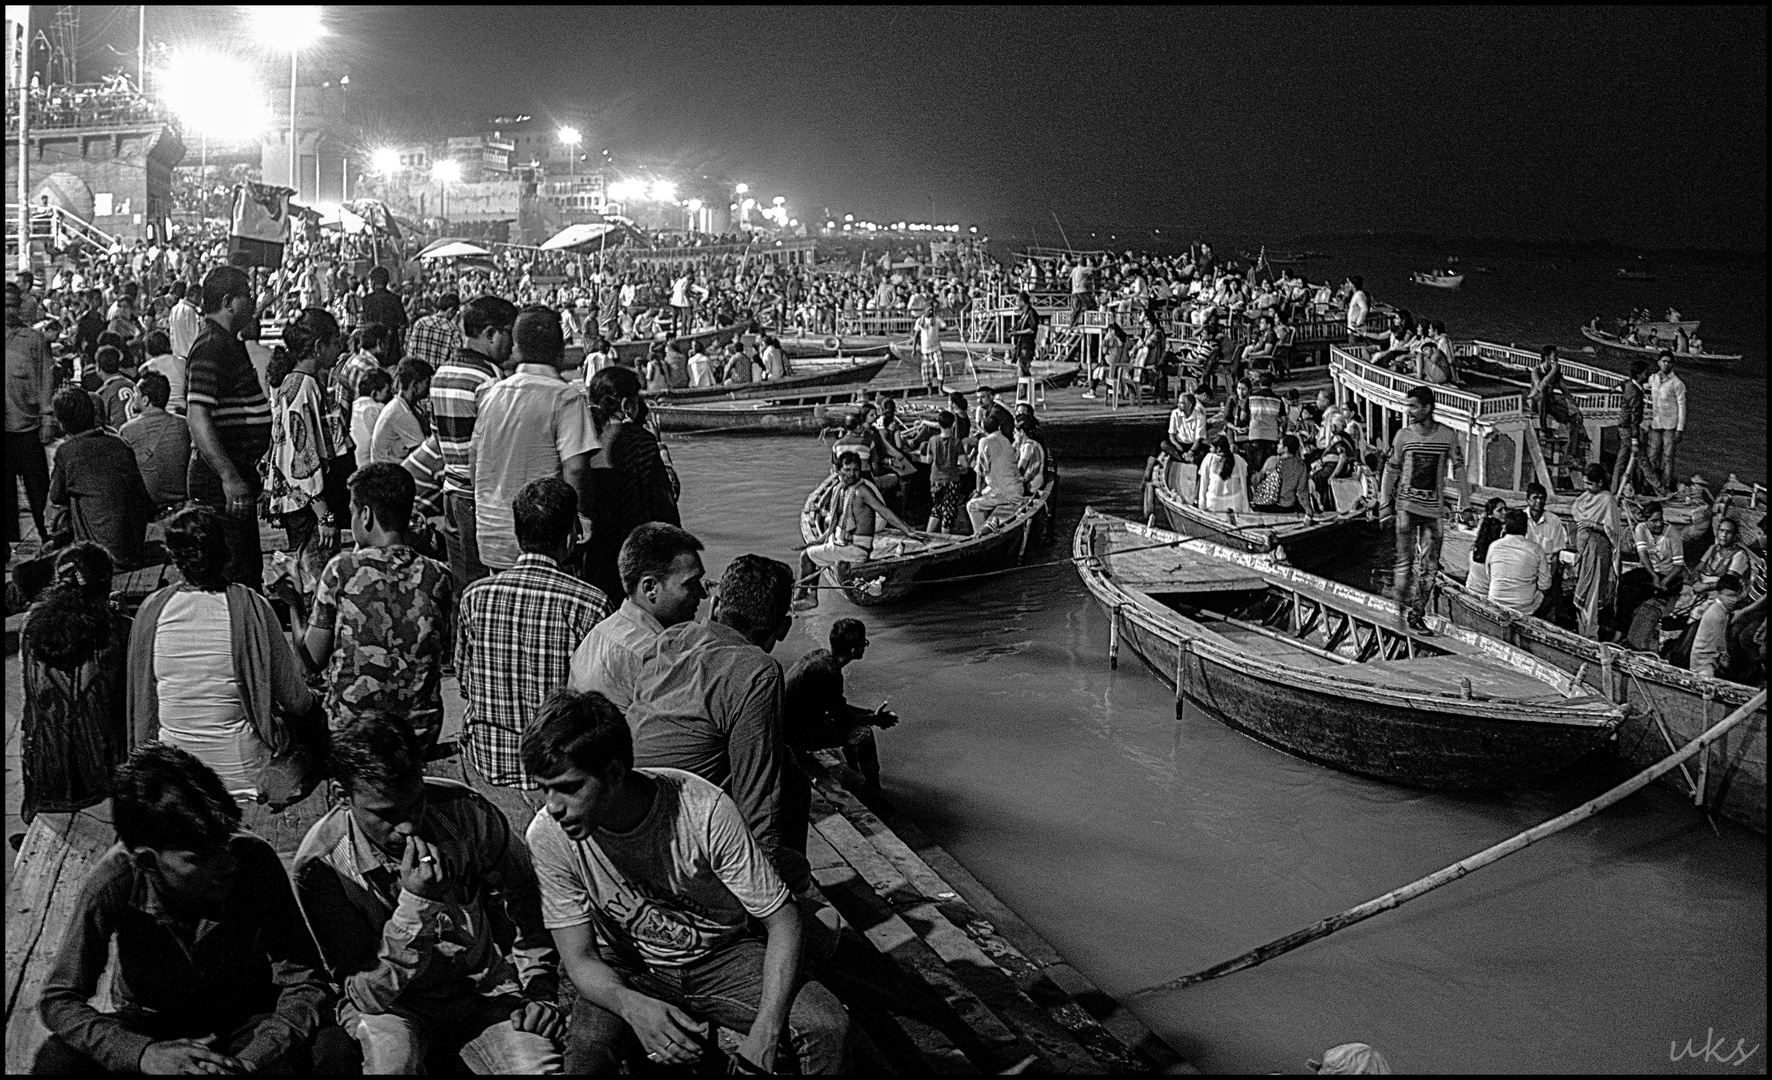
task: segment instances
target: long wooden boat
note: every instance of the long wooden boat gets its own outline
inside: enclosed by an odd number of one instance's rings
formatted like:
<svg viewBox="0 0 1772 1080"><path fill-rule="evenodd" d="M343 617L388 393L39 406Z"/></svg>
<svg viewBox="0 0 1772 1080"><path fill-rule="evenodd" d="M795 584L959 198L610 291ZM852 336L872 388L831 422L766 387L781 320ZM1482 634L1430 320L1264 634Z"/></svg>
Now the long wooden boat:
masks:
<svg viewBox="0 0 1772 1080"><path fill-rule="evenodd" d="M1615 752L1635 770L1647 767L1690 740L1754 696L1753 688L1672 666L1653 654L1636 652L1588 639L1536 617L1515 615L1470 592L1444 574L1436 598L1436 609L1454 624L1485 634L1570 672L1592 690L1625 706L1627 711ZM1744 723L1712 747L1696 768L1663 777L1663 784L1688 796L1702 786L1700 803L1762 834L1766 832L1767 788L1766 715L1763 707L1755 718Z"/></svg>
<svg viewBox="0 0 1772 1080"><path fill-rule="evenodd" d="M1111 653L1125 643L1186 699L1240 732L1295 755L1359 775L1417 787L1457 789L1499 788L1526 784L1558 771L1611 740L1624 713L1558 668L1524 652L1431 615L1432 637L1406 631L1395 603L1262 558L1101 514L1087 509L1075 535L1073 554L1085 584L1113 619Z"/></svg>
<svg viewBox="0 0 1772 1080"><path fill-rule="evenodd" d="M784 354L793 360L835 356L842 357L875 357L888 355L890 339L882 336L828 335L801 335L778 338Z"/></svg>
<svg viewBox="0 0 1772 1080"><path fill-rule="evenodd" d="M692 351L696 347L712 347L725 345L735 339L742 329L739 325L703 329L681 336L677 339L684 349ZM625 366L639 368L643 366L653 345L662 339L647 338L618 341L612 344L618 362ZM582 363L585 352L583 346L573 345L566 349L568 359Z"/></svg>
<svg viewBox="0 0 1772 1080"><path fill-rule="evenodd" d="M877 359L861 362L846 360L806 361L796 367L795 373L781 378L749 383L648 392L647 397L653 404L747 400L761 398L779 398L786 394L817 387L844 386L868 382L880 373L889 362L889 358L882 356Z"/></svg>
<svg viewBox="0 0 1772 1080"><path fill-rule="evenodd" d="M876 557L857 563L845 563L828 569L822 578L832 579L850 601L859 606L876 606L900 602L924 585L1019 564L1043 519L1057 482L1052 480L1037 494L1026 497L1009 515L994 520L983 533L972 535L931 534L928 541L903 539L892 533L876 534ZM808 496L801 515L801 536L806 545L817 543L828 534L840 479L832 474Z"/></svg>
<svg viewBox="0 0 1772 1080"><path fill-rule="evenodd" d="M1174 487L1168 455L1162 455L1145 484L1146 515L1159 514L1172 531L1190 537L1204 539L1237 551L1274 558L1307 570L1324 564L1343 552L1352 538L1358 514L1352 512L1318 515L1308 522L1301 513L1214 513L1201 508Z"/></svg>
<svg viewBox="0 0 1772 1080"><path fill-rule="evenodd" d="M1621 280L1641 282L1653 282L1657 280L1655 275L1651 271L1619 268L1616 273L1616 277Z"/></svg>
<svg viewBox="0 0 1772 1080"><path fill-rule="evenodd" d="M1629 356L1653 359L1665 350L1658 346L1642 346L1585 324L1581 329L1585 337L1604 348ZM1676 362L1706 365L1725 365L1741 361L1741 354L1724 354L1683 352L1674 354Z"/></svg>
<svg viewBox="0 0 1772 1080"><path fill-rule="evenodd" d="M1673 321L1661 320L1646 320L1637 322L1633 325L1659 337L1672 337L1682 328L1688 334L1696 332L1701 324L1701 320L1688 320Z"/></svg>
<svg viewBox="0 0 1772 1080"><path fill-rule="evenodd" d="M1438 288L1458 288L1466 276L1461 273L1445 273L1411 272L1411 280L1415 283Z"/></svg>

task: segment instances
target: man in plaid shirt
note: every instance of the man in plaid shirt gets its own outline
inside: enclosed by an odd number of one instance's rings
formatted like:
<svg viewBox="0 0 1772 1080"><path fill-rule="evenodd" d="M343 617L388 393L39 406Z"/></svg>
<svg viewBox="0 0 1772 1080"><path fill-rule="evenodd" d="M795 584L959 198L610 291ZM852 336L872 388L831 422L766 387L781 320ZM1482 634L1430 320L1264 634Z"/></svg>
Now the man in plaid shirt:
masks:
<svg viewBox="0 0 1772 1080"><path fill-rule="evenodd" d="M462 336L456 315L461 304L458 293L450 292L439 297L436 312L419 318L410 329L406 349L406 358L424 360L437 370L456 358L462 343Z"/></svg>
<svg viewBox="0 0 1772 1080"><path fill-rule="evenodd" d="M604 593L559 569L578 539L577 493L559 477L542 477L528 483L519 491L512 508L521 555L513 567L471 584L462 596L455 659L462 694L468 783L501 809L519 832L544 801L538 785L522 766L519 750L520 738L547 694L567 684L572 653L587 633L611 611Z"/></svg>

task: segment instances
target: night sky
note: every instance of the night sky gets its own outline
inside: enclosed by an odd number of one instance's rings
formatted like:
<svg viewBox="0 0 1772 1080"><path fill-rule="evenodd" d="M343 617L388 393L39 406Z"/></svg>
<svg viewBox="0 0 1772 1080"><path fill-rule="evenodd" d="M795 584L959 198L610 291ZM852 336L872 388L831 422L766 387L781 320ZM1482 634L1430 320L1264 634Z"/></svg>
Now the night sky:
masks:
<svg viewBox="0 0 1772 1080"><path fill-rule="evenodd" d="M353 101L424 111L464 134L498 113L526 112L583 128L588 150L611 149L617 166L642 164L749 181L754 195L785 195L802 220L829 209L878 221L934 219L1044 229L1057 213L1069 228L1158 226L1202 233L1275 234L1377 230L1764 250L1766 229L1766 8L1052 8L524 8L520 7L326 8L331 37L307 62L316 79L350 72ZM250 49L231 12L149 7L149 39L175 40L207 31L213 45ZM127 13L109 39L133 51L134 9L83 8Z"/></svg>

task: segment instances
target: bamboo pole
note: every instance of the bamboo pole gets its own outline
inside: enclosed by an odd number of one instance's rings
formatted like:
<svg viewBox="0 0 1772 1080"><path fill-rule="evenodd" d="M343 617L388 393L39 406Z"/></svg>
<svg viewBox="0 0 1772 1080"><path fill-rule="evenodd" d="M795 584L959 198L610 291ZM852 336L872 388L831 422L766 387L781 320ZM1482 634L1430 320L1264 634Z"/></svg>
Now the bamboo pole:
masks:
<svg viewBox="0 0 1772 1080"><path fill-rule="evenodd" d="M1425 877L1296 932L1277 939L1230 960L1189 975L1134 991L1126 998L1128 1002L1142 1000L1250 968L1409 901L1494 862L1592 816L1652 783L1713 743L1764 705L1768 694L1763 688L1753 698L1675 753L1601 795L1569 811Z"/></svg>

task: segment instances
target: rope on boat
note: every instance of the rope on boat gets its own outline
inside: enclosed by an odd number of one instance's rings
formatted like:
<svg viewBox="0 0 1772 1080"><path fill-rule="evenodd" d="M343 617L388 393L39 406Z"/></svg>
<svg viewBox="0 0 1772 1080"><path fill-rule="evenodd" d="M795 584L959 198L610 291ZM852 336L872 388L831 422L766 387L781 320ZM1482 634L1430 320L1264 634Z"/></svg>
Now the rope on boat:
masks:
<svg viewBox="0 0 1772 1080"><path fill-rule="evenodd" d="M1250 968L1414 899L1586 819L1620 801L1680 766L1758 711L1767 701L1767 690L1761 689L1747 702L1680 749L1621 784L1567 812L1416 881L1288 935L1281 937L1228 961L1176 979L1139 989L1128 996L1127 1002L1146 999Z"/></svg>

